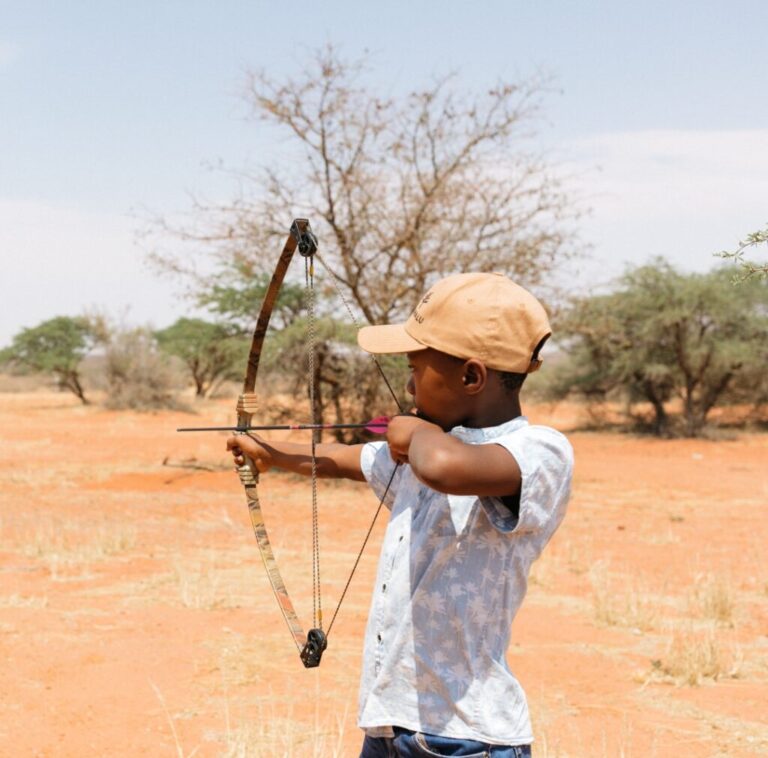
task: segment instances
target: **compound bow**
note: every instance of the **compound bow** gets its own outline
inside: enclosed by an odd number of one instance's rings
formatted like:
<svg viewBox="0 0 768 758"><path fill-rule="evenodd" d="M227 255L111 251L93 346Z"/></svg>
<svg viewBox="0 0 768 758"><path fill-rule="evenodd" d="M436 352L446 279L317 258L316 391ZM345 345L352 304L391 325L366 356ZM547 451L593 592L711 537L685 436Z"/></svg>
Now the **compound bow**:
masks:
<svg viewBox="0 0 768 758"><path fill-rule="evenodd" d="M245 491L251 521L264 565L279 606L297 647L302 662L306 668L317 667L327 644L327 638L374 526L397 467L393 471L392 477L382 497L327 630L323 630L320 598L315 456L315 436L313 432L312 448L313 522L313 627L305 634L283 580L268 536L258 495L259 473L253 460L249 458L237 470ZM296 218L293 223L265 295L253 334L242 392L237 401L237 427L244 428L251 426L251 420L259 404L254 390L261 354L271 315L289 265L297 249L304 258L310 311L310 330L313 322L313 265L317 250L317 242L307 219ZM314 406L312 366L314 345L310 344L310 402ZM333 274L329 271L339 294L352 318L356 322L353 312L340 290ZM373 358L394 399L398 401L378 362Z"/></svg>

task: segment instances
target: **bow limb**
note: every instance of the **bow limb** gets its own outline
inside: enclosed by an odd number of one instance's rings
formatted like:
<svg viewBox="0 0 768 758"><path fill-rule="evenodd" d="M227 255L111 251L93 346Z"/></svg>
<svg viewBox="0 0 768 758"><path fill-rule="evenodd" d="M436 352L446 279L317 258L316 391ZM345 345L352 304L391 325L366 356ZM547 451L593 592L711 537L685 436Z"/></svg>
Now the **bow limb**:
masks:
<svg viewBox="0 0 768 758"><path fill-rule="evenodd" d="M314 242L307 219L295 219L266 292L253 335L242 392L237 403L237 426L249 426L258 405L254 390L264 341L277 297L289 265L297 248L305 255L314 253ZM279 570L266 528L258 494L259 473L253 460L247 457L245 464L237 469L245 491L249 513L261 556L274 593L284 618L300 653L306 649L307 639ZM307 244L312 248L310 252L305 252Z"/></svg>

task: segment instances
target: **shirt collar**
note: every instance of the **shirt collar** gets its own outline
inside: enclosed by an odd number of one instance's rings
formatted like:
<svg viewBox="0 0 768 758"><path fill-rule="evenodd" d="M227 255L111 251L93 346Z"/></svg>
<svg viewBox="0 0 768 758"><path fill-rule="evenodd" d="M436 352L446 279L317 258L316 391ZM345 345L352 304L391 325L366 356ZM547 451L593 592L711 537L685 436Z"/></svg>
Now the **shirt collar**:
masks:
<svg viewBox="0 0 768 758"><path fill-rule="evenodd" d="M477 444L503 436L519 429L529 424L527 417L522 415L496 426L480 428L472 428L461 426L454 427L449 433L464 442Z"/></svg>

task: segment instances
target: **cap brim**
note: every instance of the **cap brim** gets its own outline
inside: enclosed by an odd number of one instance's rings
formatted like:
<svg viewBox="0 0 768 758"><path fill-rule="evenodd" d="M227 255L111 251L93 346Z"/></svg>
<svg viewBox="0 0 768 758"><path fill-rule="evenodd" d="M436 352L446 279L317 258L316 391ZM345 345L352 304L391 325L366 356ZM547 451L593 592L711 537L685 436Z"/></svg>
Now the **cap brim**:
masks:
<svg viewBox="0 0 768 758"><path fill-rule="evenodd" d="M379 325L362 327L358 332L357 338L359 346L367 352L375 354L395 354L412 352L427 349L427 346L416 340L406 332L404 325Z"/></svg>

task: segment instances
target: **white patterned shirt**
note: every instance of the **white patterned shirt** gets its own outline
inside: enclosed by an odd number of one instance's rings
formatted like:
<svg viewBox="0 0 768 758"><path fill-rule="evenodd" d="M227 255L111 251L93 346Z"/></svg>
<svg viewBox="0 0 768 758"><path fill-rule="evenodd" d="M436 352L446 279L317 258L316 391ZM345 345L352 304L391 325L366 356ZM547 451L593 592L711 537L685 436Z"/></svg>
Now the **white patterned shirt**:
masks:
<svg viewBox="0 0 768 758"><path fill-rule="evenodd" d="M449 737L512 745L530 744L533 738L525 694L505 661L512 622L526 592L528 571L562 520L570 492L573 464L572 446L562 434L545 426L533 426L522 416L495 427L479 429L456 427L449 433L468 444L500 444L513 455L523 473L518 516L497 498L447 495L432 490L417 479L408 465L399 466L384 502L391 512L382 548L365 637L358 724L373 736L391 736L391 726ZM385 441L365 444L360 457L363 473L377 495L381 498L395 466Z"/></svg>

